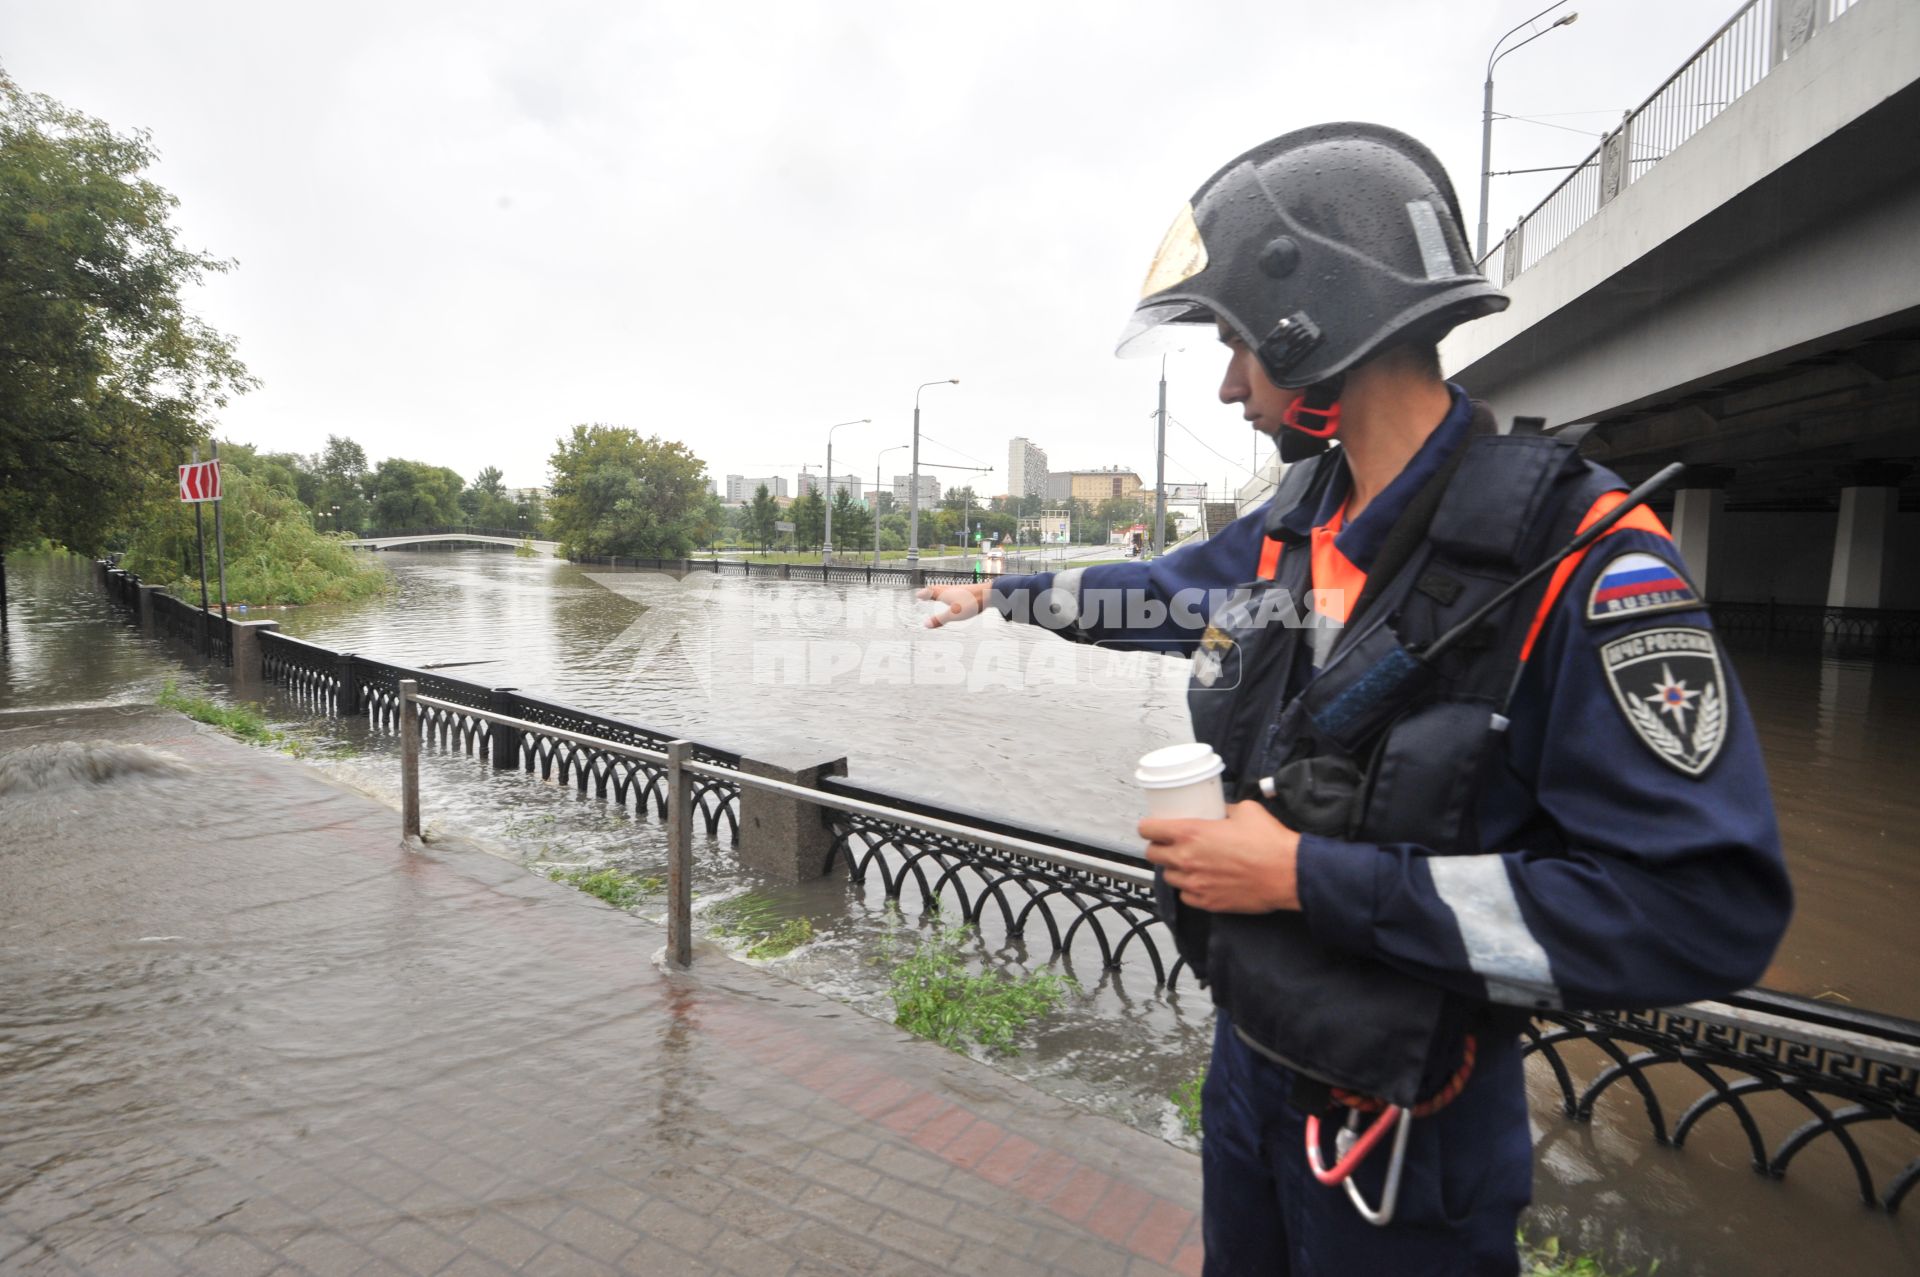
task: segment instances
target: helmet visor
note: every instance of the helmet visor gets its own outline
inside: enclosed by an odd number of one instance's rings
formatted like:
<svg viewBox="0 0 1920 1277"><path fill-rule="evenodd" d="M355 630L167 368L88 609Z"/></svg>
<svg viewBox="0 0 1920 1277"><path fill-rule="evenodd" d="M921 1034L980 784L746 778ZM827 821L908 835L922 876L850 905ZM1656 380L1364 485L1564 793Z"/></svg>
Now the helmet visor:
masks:
<svg viewBox="0 0 1920 1277"><path fill-rule="evenodd" d="M1116 346L1115 355L1123 359L1171 353L1184 349L1195 341L1209 338L1213 335L1210 329L1215 317L1205 306L1190 300L1171 300L1160 303L1140 306L1133 313ZM1195 327L1209 326L1209 331L1196 332Z"/></svg>

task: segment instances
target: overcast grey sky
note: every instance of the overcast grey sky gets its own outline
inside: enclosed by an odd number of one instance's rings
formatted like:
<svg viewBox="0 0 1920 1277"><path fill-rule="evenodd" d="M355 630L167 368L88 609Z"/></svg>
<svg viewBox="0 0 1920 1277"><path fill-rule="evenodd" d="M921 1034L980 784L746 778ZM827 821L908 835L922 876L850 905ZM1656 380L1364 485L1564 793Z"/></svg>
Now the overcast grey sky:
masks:
<svg viewBox="0 0 1920 1277"><path fill-rule="evenodd" d="M330 432L356 437L373 458L407 455L472 475L493 463L513 485L543 484L554 437L574 422L618 423L688 442L717 476L820 469L828 424L871 416L835 434L835 471L872 473L878 449L907 441L916 383L960 377L923 395L926 460L990 463L979 493L1003 492L1008 437L1034 437L1056 469L1123 464L1151 479L1156 365L1110 354L1161 233L1193 188L1225 160L1272 135L1322 119L1365 118L1406 129L1434 146L1453 175L1470 231L1476 219L1482 76L1492 42L1548 0L1401 0L927 4L746 0L731 3L217 3L0 0L0 61L20 85L153 137L187 243L240 262L194 299L264 383L225 412L221 434L268 448L315 451ZM1580 19L1505 59L1496 74L1496 111L1543 118L1494 124L1494 170L1574 163L1737 9L1736 0L1570 0ZM1242 482L1255 453L1250 430L1214 397L1220 358L1208 342L1170 360L1170 457L1171 481ZM1494 236L1551 189L1557 175L1494 178Z"/></svg>

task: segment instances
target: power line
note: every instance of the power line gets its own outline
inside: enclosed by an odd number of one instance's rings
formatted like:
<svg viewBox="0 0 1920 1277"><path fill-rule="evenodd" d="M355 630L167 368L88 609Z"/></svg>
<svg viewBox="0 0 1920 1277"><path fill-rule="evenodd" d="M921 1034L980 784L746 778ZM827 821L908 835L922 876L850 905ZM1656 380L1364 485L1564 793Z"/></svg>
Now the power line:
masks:
<svg viewBox="0 0 1920 1277"><path fill-rule="evenodd" d="M1258 477L1257 472L1242 463L1213 447L1169 413L1168 420L1172 422L1210 452L1233 465L1253 477Z"/></svg>

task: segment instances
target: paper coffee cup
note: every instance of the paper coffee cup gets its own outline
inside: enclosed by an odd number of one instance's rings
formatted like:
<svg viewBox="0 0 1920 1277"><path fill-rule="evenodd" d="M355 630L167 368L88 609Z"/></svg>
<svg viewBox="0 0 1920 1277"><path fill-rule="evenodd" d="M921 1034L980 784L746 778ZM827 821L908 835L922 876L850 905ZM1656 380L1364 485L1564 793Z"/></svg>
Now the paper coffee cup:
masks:
<svg viewBox="0 0 1920 1277"><path fill-rule="evenodd" d="M1146 793L1149 816L1155 818L1223 819L1227 813L1221 779L1224 764L1212 747L1204 743L1189 743L1167 747L1150 752L1140 759L1135 774L1136 784Z"/></svg>

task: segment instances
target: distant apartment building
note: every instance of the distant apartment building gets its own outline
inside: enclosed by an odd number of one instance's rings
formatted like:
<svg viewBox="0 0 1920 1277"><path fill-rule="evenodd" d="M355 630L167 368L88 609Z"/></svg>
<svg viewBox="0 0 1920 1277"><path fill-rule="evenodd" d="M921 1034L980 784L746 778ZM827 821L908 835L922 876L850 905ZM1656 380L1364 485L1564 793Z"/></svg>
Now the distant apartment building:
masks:
<svg viewBox="0 0 1920 1277"><path fill-rule="evenodd" d="M755 477L738 475L727 475L725 504L735 505L751 503L758 488L764 485L772 497L781 498L789 496L787 480L782 476Z"/></svg>
<svg viewBox="0 0 1920 1277"><path fill-rule="evenodd" d="M1050 508L1040 515L1022 517L1019 521L1019 538L1023 543L1068 544L1072 538L1071 511L1064 508Z"/></svg>
<svg viewBox="0 0 1920 1277"><path fill-rule="evenodd" d="M795 489L795 499L803 499L811 493L823 486L820 478L803 469L798 476Z"/></svg>
<svg viewBox="0 0 1920 1277"><path fill-rule="evenodd" d="M838 476L819 476L803 471L799 478L796 495L802 497L817 489L822 491L830 500L837 499L839 493L845 491L853 501L863 500L864 485L858 475L848 473Z"/></svg>
<svg viewBox="0 0 1920 1277"><path fill-rule="evenodd" d="M1025 437L1014 437L1009 444L1008 477L1006 495L1011 498L1030 497L1043 497L1047 495L1048 474L1046 453Z"/></svg>
<svg viewBox="0 0 1920 1277"><path fill-rule="evenodd" d="M1116 466L1100 469L1049 473L1046 495L1049 500L1083 500L1095 504L1113 498L1128 496L1140 491L1144 485L1137 473Z"/></svg>
<svg viewBox="0 0 1920 1277"><path fill-rule="evenodd" d="M503 488L503 494L508 500L518 504L543 504L549 499L550 491L547 487L521 487L519 488Z"/></svg>
<svg viewBox="0 0 1920 1277"><path fill-rule="evenodd" d="M939 501L941 494L941 485L936 475L922 474L919 478L920 489L919 502L923 508ZM895 474L893 478L893 494L896 504L908 503L912 478L911 474Z"/></svg>

